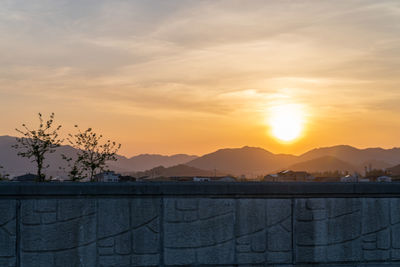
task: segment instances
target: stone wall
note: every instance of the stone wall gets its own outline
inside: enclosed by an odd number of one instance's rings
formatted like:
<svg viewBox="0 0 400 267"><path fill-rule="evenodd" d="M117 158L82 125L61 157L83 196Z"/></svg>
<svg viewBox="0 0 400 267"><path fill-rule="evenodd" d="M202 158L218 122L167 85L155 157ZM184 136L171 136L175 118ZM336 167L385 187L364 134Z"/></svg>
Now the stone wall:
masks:
<svg viewBox="0 0 400 267"><path fill-rule="evenodd" d="M320 184L300 184L246 183L180 183L74 184L35 184L1 183L0 188L0 266L42 267L68 266L103 267L154 266L324 266L400 266L400 184Z"/></svg>

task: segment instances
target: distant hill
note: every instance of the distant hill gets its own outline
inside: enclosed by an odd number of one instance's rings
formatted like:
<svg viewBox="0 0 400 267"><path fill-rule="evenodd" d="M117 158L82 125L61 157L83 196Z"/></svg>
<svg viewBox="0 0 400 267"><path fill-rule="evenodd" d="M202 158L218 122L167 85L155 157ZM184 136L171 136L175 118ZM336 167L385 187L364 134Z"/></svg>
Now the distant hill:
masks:
<svg viewBox="0 0 400 267"><path fill-rule="evenodd" d="M352 167L354 169L362 172L365 166L370 166L377 169L387 168L400 164L400 148L385 149L377 148L358 149L350 146L342 145L338 146L319 148L311 150L299 156L283 154L274 154L264 149L255 147L229 148L218 150L200 157L182 154L167 156L152 154L144 154L129 158L122 156L117 156L118 161L109 163L110 169L125 173L149 170L161 165L165 168L184 164L190 167L214 173L214 170L225 174L242 175L262 175L267 173L271 173L286 169L294 168L298 169L303 168L325 171L322 167L331 169L337 167L344 169ZM17 152L10 146L15 143L15 137L5 136L0 136L0 165L4 166L6 172L12 175L19 175L35 171L34 165L28 160L17 156ZM75 155L75 150L69 146L63 146L58 149L56 153L50 155L47 162L50 166L46 173L54 176L60 174L59 166L66 165L59 154L64 153L70 156ZM319 163L320 167L316 167Z"/></svg>
<svg viewBox="0 0 400 267"><path fill-rule="evenodd" d="M379 161L379 165L380 164L384 163L392 166L400 163L400 148L384 149L380 148L376 148L358 149L351 146L345 145L338 145L340 146L327 147L314 149L307 152L299 156L300 161L305 161L314 159L319 158L323 156L332 156L356 166L364 164L370 162L375 163Z"/></svg>
<svg viewBox="0 0 400 267"><path fill-rule="evenodd" d="M129 158L117 155L117 162L112 161L108 164L110 169L120 172L128 172L141 171L153 168L157 166L161 166L168 167L185 163L198 157L196 156L181 154L169 156L155 155L144 154ZM3 171L11 175L20 175L35 171L35 166L30 160L18 156L16 150L11 147L16 141L15 137L7 136L0 136L0 166L4 167ZM49 154L46 160L46 164L50 165L46 172L49 175L55 176L65 174L59 167L66 167L66 162L62 159L61 154L64 154L70 157L76 156L76 150L70 146L60 146L55 153Z"/></svg>
<svg viewBox="0 0 400 267"><path fill-rule="evenodd" d="M387 170L395 176L400 176L400 164L398 165L397 165L387 169Z"/></svg>
<svg viewBox="0 0 400 267"><path fill-rule="evenodd" d="M387 169L394 166L393 165L393 164L379 160L368 160L359 165L358 167L363 170L366 168L364 167L371 167L371 169Z"/></svg>
<svg viewBox="0 0 400 267"><path fill-rule="evenodd" d="M34 173L36 169L34 164L29 160L25 158L19 157L16 150L12 146L16 141L15 137L5 136L0 136L0 165L4 167L4 171L11 175L20 175L28 173ZM75 154L75 149L69 146L63 146L58 148L56 153L49 154L46 159L45 164L50 166L45 172L49 175L55 176L63 173L60 169L60 167L66 167L65 163L60 154L64 154L71 157Z"/></svg>
<svg viewBox="0 0 400 267"><path fill-rule="evenodd" d="M297 161L297 157L292 155L278 154L274 154L261 148L251 147L247 147L228 149L222 149L195 159L187 163L187 165L201 169L208 170L212 170L216 169L220 171L237 175L244 174L261 174L273 171L290 165Z"/></svg>
<svg viewBox="0 0 400 267"><path fill-rule="evenodd" d="M178 154L170 156L166 156L155 154L143 154L129 158L119 156L117 162L111 162L109 165L113 167L114 169L122 171L144 171L158 166L169 167L181 164L184 164L192 160L197 158L197 156L182 154Z"/></svg>
<svg viewBox="0 0 400 267"><path fill-rule="evenodd" d="M335 157L331 156L322 156L322 157L294 164L288 167L288 169L295 171L306 171L311 173L314 172L335 171L335 170L344 171L355 172L353 171L358 171L360 170L356 167L350 164Z"/></svg>
<svg viewBox="0 0 400 267"><path fill-rule="evenodd" d="M342 145L337 146L313 149L299 156L280 154L274 154L261 148L251 147L247 147L228 149L222 149L190 161L187 165L206 170L211 170L215 169L236 175L247 174L253 175L274 172L285 169L290 169L294 167L299 170L302 167L316 170L320 168L312 166L318 163L327 168L339 167L344 170L348 169L355 170L362 172L365 166L371 165L372 168L381 169L390 167L400 163L400 148L386 149L378 148L358 149L350 146Z"/></svg>
<svg viewBox="0 0 400 267"><path fill-rule="evenodd" d="M141 177L148 176L152 178L159 177L167 177L188 176L214 176L215 174L213 171L209 171L203 170L185 165L183 164L179 164L181 165L178 165L166 168L162 166L157 167L143 172L139 172L133 175L137 177ZM223 175L223 173L218 172L217 175Z"/></svg>

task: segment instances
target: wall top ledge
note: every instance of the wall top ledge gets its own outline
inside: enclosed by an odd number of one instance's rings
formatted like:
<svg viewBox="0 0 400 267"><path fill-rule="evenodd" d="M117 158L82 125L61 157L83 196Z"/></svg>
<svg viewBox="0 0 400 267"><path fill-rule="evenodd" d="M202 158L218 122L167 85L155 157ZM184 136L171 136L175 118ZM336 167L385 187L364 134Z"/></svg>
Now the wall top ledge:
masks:
<svg viewBox="0 0 400 267"><path fill-rule="evenodd" d="M91 196L122 196L140 197L145 196L198 196L221 197L250 197L273 198L312 197L400 197L400 183L308 183L292 182L288 183L256 182L143 182L109 183L77 183L65 182L43 183L0 182L0 197L9 197L72 196L82 197Z"/></svg>

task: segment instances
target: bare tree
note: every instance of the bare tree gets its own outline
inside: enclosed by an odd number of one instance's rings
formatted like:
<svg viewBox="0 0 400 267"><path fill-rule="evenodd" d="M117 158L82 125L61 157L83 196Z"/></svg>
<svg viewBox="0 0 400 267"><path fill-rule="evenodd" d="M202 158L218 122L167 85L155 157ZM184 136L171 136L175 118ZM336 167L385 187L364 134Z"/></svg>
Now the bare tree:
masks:
<svg viewBox="0 0 400 267"><path fill-rule="evenodd" d="M41 182L45 181L45 175L42 171L49 166L44 166L45 157L47 154L54 153L56 148L62 144L63 140L60 139L58 133L61 127L61 125L53 127L55 113L51 113L50 118L46 121L44 121L42 114L38 113L40 123L38 129L34 130L29 129L25 124L22 124L23 130L16 129L16 131L23 135L21 137L16 139L17 143L12 147L19 150L18 155L32 160L32 162L36 163L37 171L37 181Z"/></svg>
<svg viewBox="0 0 400 267"><path fill-rule="evenodd" d="M122 145L108 140L101 144L102 135L97 134L90 128L82 132L77 125L74 126L78 129L78 133L73 135L69 134L68 140L72 147L78 150L77 158L75 162L71 165L70 176L77 177L79 181L82 177L82 171L86 172L91 181L93 181L95 176L98 172L104 171L107 166L107 161L117 161L116 154ZM71 163L72 159L66 157L65 159Z"/></svg>

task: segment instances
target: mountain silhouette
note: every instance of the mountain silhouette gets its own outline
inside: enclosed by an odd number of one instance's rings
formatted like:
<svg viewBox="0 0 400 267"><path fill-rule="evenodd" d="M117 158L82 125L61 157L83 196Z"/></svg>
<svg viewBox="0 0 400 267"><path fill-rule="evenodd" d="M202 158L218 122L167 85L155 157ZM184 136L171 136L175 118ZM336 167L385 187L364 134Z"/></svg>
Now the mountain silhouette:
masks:
<svg viewBox="0 0 400 267"><path fill-rule="evenodd" d="M186 163L198 157L193 155L179 154L167 156L156 154L141 154L133 157L128 158L121 156L117 156L117 162L110 162L109 165L111 168L117 171L122 171L126 172L131 171L143 171L151 169L158 166L169 167L177 165Z"/></svg>
<svg viewBox="0 0 400 267"><path fill-rule="evenodd" d="M187 176L207 176L222 175L222 173L215 173L212 171L203 170L193 167L188 166L183 164L178 165L166 168L162 166L157 167L143 172L139 172L132 174L136 177L144 177L146 176L150 178L163 177L170 177L174 176L178 177Z"/></svg>
<svg viewBox="0 0 400 267"><path fill-rule="evenodd" d="M380 169L385 169L400 164L400 148L385 149L377 148L358 149L354 147L345 145L317 148L298 156L286 154L274 154L262 148L255 147L229 148L218 150L200 157L183 154L168 156L153 154L143 154L129 158L122 156L117 156L118 161L109 163L110 169L120 172L135 172L149 170L159 166L167 168L183 164L201 171L213 174L215 170L220 173L238 175L262 175L286 169L292 169L310 171L349 170L363 171L365 166ZM0 136L0 165L4 167L3 171L13 175L26 173L35 171L35 165L27 159L17 156L17 151L11 147L15 142L15 137L5 136ZM48 155L45 162L51 166L45 171L49 175L57 175L62 173L58 168L66 165L61 157L61 153L71 156L76 154L75 149L69 146L61 146L56 153ZM189 168L184 172L180 171L185 167L181 166L174 171L168 172L177 176L181 173L189 173ZM202 175L202 172L194 175Z"/></svg>
<svg viewBox="0 0 400 267"><path fill-rule="evenodd" d="M294 167L298 169L303 166L307 170L327 171L315 165L319 164L329 169L337 167L340 169L363 172L365 166L370 166L379 169L390 167L400 163L400 148L385 149L379 148L356 149L355 147L343 145L329 147L319 148L311 150L299 156L283 154L274 154L264 149L255 147L247 147L228 149L221 149L212 153L203 156L189 162L187 165L206 170L218 170L238 175L243 174L259 174L275 172Z"/></svg>
<svg viewBox="0 0 400 267"><path fill-rule="evenodd" d="M168 167L185 163L196 158L196 156L181 154L169 156L144 154L128 158L123 156L117 155L117 161L107 162L110 169L120 172L125 172L142 171L159 166ZM3 171L11 175L19 175L27 173L35 173L36 169L34 163L27 159L17 156L17 150L11 147L16 143L16 138L9 136L0 136L0 166L4 167ZM72 147L67 145L57 148L55 153L46 155L45 164L50 166L45 170L45 174L53 176L64 175L65 171L61 170L67 165L60 155L64 154L70 157L74 157L77 151Z"/></svg>
<svg viewBox="0 0 400 267"><path fill-rule="evenodd" d="M323 156L318 158L300 162L292 165L287 168L294 171L306 171L311 173L315 172L334 171L338 170L341 171L346 171L350 172L359 171L359 168L337 158L332 156Z"/></svg>
<svg viewBox="0 0 400 267"><path fill-rule="evenodd" d="M261 174L273 171L290 165L296 162L297 157L292 155L280 154L274 154L262 148L252 147L245 146L241 148L221 149L215 152L211 153L190 161L187 165L201 169L208 170L216 169L223 172L232 173L237 175L244 174Z"/></svg>
<svg viewBox="0 0 400 267"><path fill-rule="evenodd" d="M377 161L384 162L392 166L396 164L400 163L400 148L384 149L380 148L376 148L358 149L354 147L346 145L337 145L339 146L327 147L319 148L311 150L301 155L300 157L303 161L315 159L324 156L332 156L349 163L355 165L360 165L369 161Z"/></svg>

